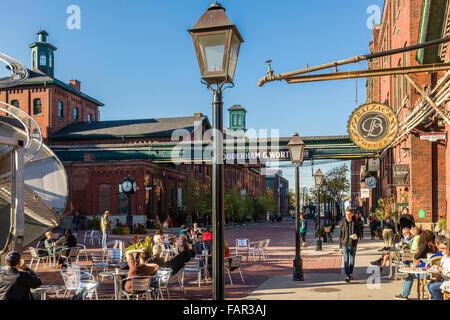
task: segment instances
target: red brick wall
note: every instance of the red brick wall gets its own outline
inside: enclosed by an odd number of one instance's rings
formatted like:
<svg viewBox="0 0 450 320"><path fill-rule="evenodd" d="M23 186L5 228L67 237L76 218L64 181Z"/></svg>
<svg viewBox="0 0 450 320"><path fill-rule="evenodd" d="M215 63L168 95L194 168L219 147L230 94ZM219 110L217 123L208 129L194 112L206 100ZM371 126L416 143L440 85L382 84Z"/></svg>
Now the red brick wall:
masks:
<svg viewBox="0 0 450 320"><path fill-rule="evenodd" d="M18 100L20 105L20 109L30 114L40 127L44 138L44 143L48 143L48 137L55 132L73 122L74 122L73 111L76 106L79 110L79 121L88 121L88 113L92 113L92 121L98 121L98 106L89 101L53 84L47 85L41 85L37 85L19 86L14 88L0 89L0 101L9 103L13 100ZM33 115L33 100L39 98L42 100L42 115ZM58 119L58 101L64 102L64 119Z"/></svg>
<svg viewBox="0 0 450 320"><path fill-rule="evenodd" d="M432 218L433 199L432 195L433 191L432 184L432 148L430 142L421 140L416 136L412 135L411 138L411 156L410 179L411 190L410 195L410 213L414 215L417 222L430 222ZM418 219L418 209L426 209L426 219Z"/></svg>

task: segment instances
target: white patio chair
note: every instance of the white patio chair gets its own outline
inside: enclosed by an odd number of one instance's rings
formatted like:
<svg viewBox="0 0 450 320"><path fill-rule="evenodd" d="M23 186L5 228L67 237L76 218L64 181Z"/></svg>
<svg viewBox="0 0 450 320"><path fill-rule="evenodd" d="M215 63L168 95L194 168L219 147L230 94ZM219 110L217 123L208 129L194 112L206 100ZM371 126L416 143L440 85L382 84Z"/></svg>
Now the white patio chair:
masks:
<svg viewBox="0 0 450 320"><path fill-rule="evenodd" d="M35 260L37 261L36 265L34 270L38 270L37 269L41 260L45 261L47 263L47 267L50 263L50 259L49 252L45 249L38 249L31 247L28 248L31 254L31 258L32 258L29 265L30 269L32 268L32 265ZM47 254L43 256L39 256L39 253L44 253Z"/></svg>
<svg viewBox="0 0 450 320"><path fill-rule="evenodd" d="M87 298L91 300L92 300L94 293L97 301L98 299L97 287L99 286L99 282L96 280L82 280L80 281L79 292L83 289L83 294L82 296L84 301Z"/></svg>
<svg viewBox="0 0 450 320"><path fill-rule="evenodd" d="M148 299L146 300L150 300L151 296L150 282L151 278L150 276L135 276L137 277L132 277L123 279L122 281L123 285L126 281L131 281L131 291L128 291L124 289L120 292L126 296L129 301L131 296L132 297L136 297L136 300L138 300L140 296L144 296Z"/></svg>
<svg viewBox="0 0 450 320"><path fill-rule="evenodd" d="M249 251L253 258L254 263L256 261L255 256L257 254L258 254L260 258L259 260L261 261L261 257L265 262L265 249L267 248L268 244L268 240L270 241L270 239L267 239L267 240L263 240L252 242L251 241Z"/></svg>
<svg viewBox="0 0 450 320"><path fill-rule="evenodd" d="M67 255L61 254L60 253L60 258L66 259L65 260L65 264L72 264L72 259L75 260L75 264L78 264L79 261L78 261L80 249L80 247L71 247L73 248L69 248ZM66 251L66 249L65 249L61 251Z"/></svg>
<svg viewBox="0 0 450 320"><path fill-rule="evenodd" d="M246 253L247 260L248 262L249 254L250 240L247 238L240 238L235 240L235 245L236 255L239 255L239 251L243 249Z"/></svg>
<svg viewBox="0 0 450 320"><path fill-rule="evenodd" d="M97 295L96 288L91 288L92 284L90 281L95 281L94 276L90 273L84 272L77 268L67 268L60 271L62 277L65 285L65 289L64 298L68 294L73 291L74 294L78 294L82 288L87 287L95 291L96 297Z"/></svg>
<svg viewBox="0 0 450 320"><path fill-rule="evenodd" d="M227 270L229 277L231 285L233 285L231 274L234 270L238 270L240 274L242 281L242 283L244 283L244 279L240 268L242 257L243 256L237 255L236 256L232 256L225 258L225 269Z"/></svg>
<svg viewBox="0 0 450 320"><path fill-rule="evenodd" d="M96 230L92 230L91 236L90 237L90 241L91 245L94 245L94 240L97 240L99 245L101 245L102 241L102 237L99 234L100 232Z"/></svg>
<svg viewBox="0 0 450 320"><path fill-rule="evenodd" d="M164 260L165 262L174 257L174 252L173 245L169 244L163 244L164 248L161 254L161 257L164 257Z"/></svg>
<svg viewBox="0 0 450 320"><path fill-rule="evenodd" d="M85 257L86 262L87 261L89 260L88 258L88 254L86 246L81 244L77 244L77 247L81 248L80 249L78 253L77 260L78 261L79 261L79 257L82 253Z"/></svg>
<svg viewBox="0 0 450 320"><path fill-rule="evenodd" d="M155 276L155 285L154 289L158 292L157 299L161 298L162 301L164 299L163 295L163 291L164 289L167 293L168 299L170 299L170 295L168 287L168 282L169 282L172 271L172 269L170 268L159 268Z"/></svg>
<svg viewBox="0 0 450 320"><path fill-rule="evenodd" d="M200 260L195 258L192 258L191 260L186 263L183 269L182 278L183 286L184 288L184 279L186 274L192 274L197 275L197 280L199 288L201 286L201 282L202 272L203 268L200 265Z"/></svg>

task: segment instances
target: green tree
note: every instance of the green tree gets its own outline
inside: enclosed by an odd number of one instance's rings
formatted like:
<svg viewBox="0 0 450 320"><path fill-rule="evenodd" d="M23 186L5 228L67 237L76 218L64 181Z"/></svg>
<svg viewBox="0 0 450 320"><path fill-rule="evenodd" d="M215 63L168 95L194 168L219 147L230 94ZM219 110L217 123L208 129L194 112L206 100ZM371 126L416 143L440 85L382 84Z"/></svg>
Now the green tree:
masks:
<svg viewBox="0 0 450 320"><path fill-rule="evenodd" d="M340 202L347 194L350 190L350 182L348 178L349 169L346 165L342 165L344 166L335 167L328 171L325 175L328 186L337 197Z"/></svg>

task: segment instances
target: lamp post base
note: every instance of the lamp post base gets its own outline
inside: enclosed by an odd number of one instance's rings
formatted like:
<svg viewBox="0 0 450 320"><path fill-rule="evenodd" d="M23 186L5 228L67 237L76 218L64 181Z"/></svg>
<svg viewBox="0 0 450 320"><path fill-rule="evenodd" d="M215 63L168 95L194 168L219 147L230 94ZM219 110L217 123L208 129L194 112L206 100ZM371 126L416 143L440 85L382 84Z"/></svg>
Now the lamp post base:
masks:
<svg viewBox="0 0 450 320"><path fill-rule="evenodd" d="M303 262L301 258L300 257L296 257L293 261L294 268L293 269L293 281L304 281L303 270Z"/></svg>
<svg viewBox="0 0 450 320"><path fill-rule="evenodd" d="M314 250L318 251L322 251L322 242L320 238L318 239L316 239L316 249Z"/></svg>

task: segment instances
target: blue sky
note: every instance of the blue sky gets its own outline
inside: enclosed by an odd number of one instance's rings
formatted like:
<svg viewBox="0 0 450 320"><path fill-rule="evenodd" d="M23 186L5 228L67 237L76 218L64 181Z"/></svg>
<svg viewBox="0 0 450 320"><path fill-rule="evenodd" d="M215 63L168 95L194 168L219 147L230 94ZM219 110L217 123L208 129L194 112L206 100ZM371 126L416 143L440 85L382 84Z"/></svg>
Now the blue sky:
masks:
<svg viewBox="0 0 450 320"><path fill-rule="evenodd" d="M49 0L45 1L15 0L4 3L0 12L0 51L15 58L30 67L30 50L27 45L37 40L36 32L43 27L49 34L48 41L58 48L55 54L55 77L67 83L72 77L82 82L82 91L103 102L106 106L101 109L101 120L186 116L200 111L211 119L211 93L202 85L191 38L188 31L213 1L207 0L175 0L167 1L141 0L125 1ZM265 60L272 59L272 67L277 74L330 62L368 53L373 31L367 27L367 21L372 19L372 13L366 10L373 5L383 8L384 0L333 0L315 1L293 0L272 1L266 0L221 0L228 17L237 26L245 41L241 47L235 78L235 87L224 92L224 108L241 103L247 110L247 127L257 129L280 129L280 136L290 136L296 131L305 136L328 135L346 135L347 120L355 107L356 79L289 85L284 82L269 83L260 89L256 83L267 71ZM77 5L81 11L81 29L69 30L65 24L70 15L66 11L70 5ZM365 79L358 79L358 101L361 105L365 100ZM340 71L366 69L365 62L341 67ZM310 169L302 170L303 182L311 181ZM224 127L228 127L228 114L224 112Z"/></svg>

